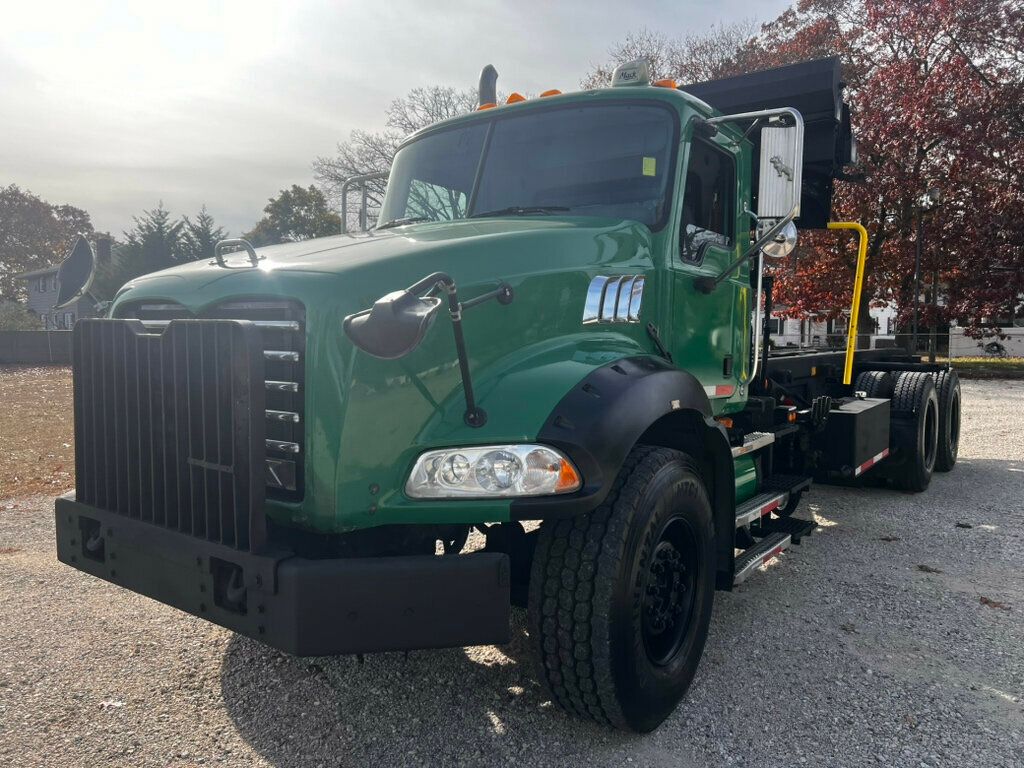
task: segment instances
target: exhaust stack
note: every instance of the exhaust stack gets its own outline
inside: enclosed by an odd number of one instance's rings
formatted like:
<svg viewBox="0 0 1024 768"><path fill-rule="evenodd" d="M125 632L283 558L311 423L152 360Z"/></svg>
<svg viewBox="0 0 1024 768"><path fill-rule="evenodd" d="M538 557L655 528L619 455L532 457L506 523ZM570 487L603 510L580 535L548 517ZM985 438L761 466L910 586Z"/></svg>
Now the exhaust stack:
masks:
<svg viewBox="0 0 1024 768"><path fill-rule="evenodd" d="M497 71L492 65L488 64L483 69L480 76L478 90L478 108L495 105L497 100L496 89L496 83L498 75Z"/></svg>

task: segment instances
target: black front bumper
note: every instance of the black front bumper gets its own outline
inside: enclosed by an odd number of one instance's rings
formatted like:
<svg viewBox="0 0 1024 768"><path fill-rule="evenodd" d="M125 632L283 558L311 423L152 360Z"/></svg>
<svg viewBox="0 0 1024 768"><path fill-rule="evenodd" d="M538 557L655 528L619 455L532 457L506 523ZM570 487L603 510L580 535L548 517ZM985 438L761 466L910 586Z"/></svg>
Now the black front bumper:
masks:
<svg viewBox="0 0 1024 768"><path fill-rule="evenodd" d="M68 496L55 500L57 557L63 563L295 655L310 656L506 643L510 638L510 585L508 556L498 553L478 553L455 556L416 556L305 560L287 553L251 554L83 504Z"/></svg>

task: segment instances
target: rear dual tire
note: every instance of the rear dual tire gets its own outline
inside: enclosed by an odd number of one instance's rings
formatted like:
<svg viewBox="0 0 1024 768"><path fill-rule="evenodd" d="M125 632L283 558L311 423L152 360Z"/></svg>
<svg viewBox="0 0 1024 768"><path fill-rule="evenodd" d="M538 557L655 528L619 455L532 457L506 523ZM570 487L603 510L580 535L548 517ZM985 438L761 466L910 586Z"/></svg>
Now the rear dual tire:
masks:
<svg viewBox="0 0 1024 768"><path fill-rule="evenodd" d="M893 374L883 371L862 371L854 382L854 392L863 391L868 398L892 398L895 385L895 379Z"/></svg>
<svg viewBox="0 0 1024 768"><path fill-rule="evenodd" d="M889 476L897 487L910 492L923 492L930 483L938 454L939 432L939 401L931 374L923 372L900 372L897 377L891 401L892 428L891 441L895 454L894 461L889 468Z"/></svg>
<svg viewBox="0 0 1024 768"><path fill-rule="evenodd" d="M953 469L957 459L960 435L961 417L961 386L958 373L950 368L933 374L938 401L939 432L935 467L936 471L947 472Z"/></svg>
<svg viewBox="0 0 1024 768"><path fill-rule="evenodd" d="M676 707L693 679L705 644L713 601L715 568L714 527L709 497L694 462L685 454L665 448L639 446L630 453L604 503L592 512L575 518L542 523L532 568L528 612L529 629L540 681L555 703L571 714L626 730L645 732L655 729Z"/></svg>

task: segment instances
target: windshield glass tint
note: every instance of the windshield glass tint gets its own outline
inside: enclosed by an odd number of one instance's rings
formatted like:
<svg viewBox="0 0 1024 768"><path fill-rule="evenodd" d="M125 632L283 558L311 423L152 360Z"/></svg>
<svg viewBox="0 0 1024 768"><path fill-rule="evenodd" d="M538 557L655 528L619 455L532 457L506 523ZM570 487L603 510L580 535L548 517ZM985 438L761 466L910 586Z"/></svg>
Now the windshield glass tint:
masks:
<svg viewBox="0 0 1024 768"><path fill-rule="evenodd" d="M487 128L486 122L431 134L404 147L395 156L380 217L381 224L405 218L431 221L465 218Z"/></svg>
<svg viewBox="0 0 1024 768"><path fill-rule="evenodd" d="M559 108L496 118L486 153L481 159L487 123L431 134L406 146L396 155L381 216L382 223L399 219L447 220L502 211L549 209L569 216L594 216L632 219L657 228L665 217L675 129L672 112L654 105L617 104Z"/></svg>

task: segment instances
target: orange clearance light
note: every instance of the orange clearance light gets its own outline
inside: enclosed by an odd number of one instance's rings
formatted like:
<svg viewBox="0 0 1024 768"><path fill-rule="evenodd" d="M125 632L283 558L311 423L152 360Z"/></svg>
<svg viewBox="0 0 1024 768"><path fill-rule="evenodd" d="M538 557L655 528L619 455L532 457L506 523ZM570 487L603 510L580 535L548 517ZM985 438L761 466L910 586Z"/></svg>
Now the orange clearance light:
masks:
<svg viewBox="0 0 1024 768"><path fill-rule="evenodd" d="M497 105L494 103L485 103L478 106L478 111L483 110L494 108Z"/></svg>
<svg viewBox="0 0 1024 768"><path fill-rule="evenodd" d="M557 89L550 89L541 93L540 96L541 98L546 97L561 95L561 91Z"/></svg>
<svg viewBox="0 0 1024 768"><path fill-rule="evenodd" d="M733 420L729 417L718 417L717 420L721 425L727 429L733 428Z"/></svg>
<svg viewBox="0 0 1024 768"><path fill-rule="evenodd" d="M509 95L507 99L506 104L511 104L521 102L526 100L524 96L516 92L514 92Z"/></svg>
<svg viewBox="0 0 1024 768"><path fill-rule="evenodd" d="M555 489L555 493L574 491L579 489L582 484L580 476L574 466L568 461L563 459L560 464L559 475Z"/></svg>
<svg viewBox="0 0 1024 768"><path fill-rule="evenodd" d="M660 79L651 84L656 87L670 88L674 89L677 88L677 84L676 80L672 79Z"/></svg>
<svg viewBox="0 0 1024 768"><path fill-rule="evenodd" d="M797 414L795 410L791 411L787 414L787 418L789 422L796 422L797 420Z"/></svg>

